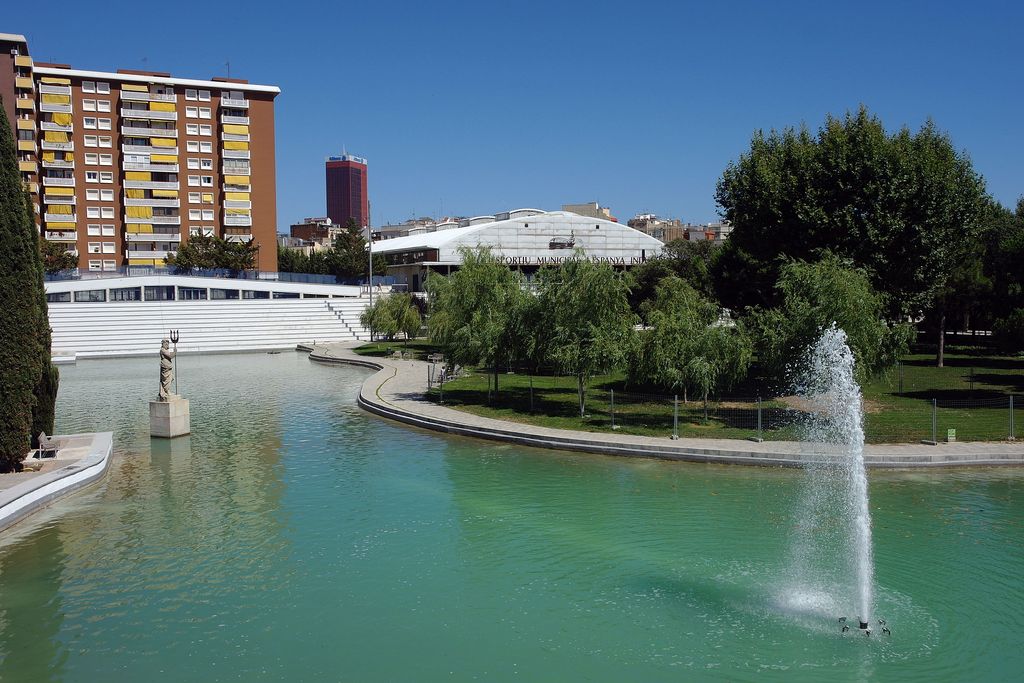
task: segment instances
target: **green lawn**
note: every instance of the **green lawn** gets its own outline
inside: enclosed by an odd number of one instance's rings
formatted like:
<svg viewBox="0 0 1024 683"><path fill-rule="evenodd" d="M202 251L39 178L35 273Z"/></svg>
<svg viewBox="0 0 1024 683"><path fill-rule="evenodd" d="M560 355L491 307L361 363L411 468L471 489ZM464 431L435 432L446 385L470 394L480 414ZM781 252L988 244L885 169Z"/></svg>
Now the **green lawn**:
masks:
<svg viewBox="0 0 1024 683"><path fill-rule="evenodd" d="M354 352L360 355L378 357L389 357L397 353L410 354L413 359L425 361L430 354L440 352L439 348L426 340L416 339L408 341L407 345L404 341L376 342L363 345L354 349Z"/></svg>
<svg viewBox="0 0 1024 683"><path fill-rule="evenodd" d="M1003 440L1009 436L1008 395L1016 392L1015 435L1024 436L1024 358L988 356L963 353L948 353L945 368L934 368L934 356L914 355L904 358L900 393L900 373L897 368L863 386L867 414L865 428L868 442L915 442L932 437L932 399L937 399L936 422L938 438L944 441L947 429L955 429L958 441ZM614 420L619 432L666 437L673 433L673 399L669 396L629 391L621 374L593 378L588 388L586 417L579 417L575 380L569 377L533 376L499 373L499 391L488 400L489 374L471 369L463 376L444 385L443 403L474 414L549 427L601 432L612 430L612 389L615 394ZM758 404L752 399L726 399L710 404L706 420L700 401L685 402L679 397L678 434L685 437L748 438L757 436ZM799 421L805 416L777 399L761 402L762 436L766 439L799 439ZM441 401L441 391L435 387L429 394L433 401Z"/></svg>

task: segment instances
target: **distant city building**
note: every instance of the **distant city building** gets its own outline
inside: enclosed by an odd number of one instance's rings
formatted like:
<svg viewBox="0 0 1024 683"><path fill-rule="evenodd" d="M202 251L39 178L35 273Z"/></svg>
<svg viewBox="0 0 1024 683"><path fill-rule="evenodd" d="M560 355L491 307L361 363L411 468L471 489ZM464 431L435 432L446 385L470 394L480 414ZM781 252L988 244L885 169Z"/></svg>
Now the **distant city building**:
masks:
<svg viewBox="0 0 1024 683"><path fill-rule="evenodd" d="M597 218L607 220L614 222L618 222L618 218L613 217L608 207L601 207L598 202L591 202L580 204L562 204L562 211L568 211L583 216Z"/></svg>
<svg viewBox="0 0 1024 683"><path fill-rule="evenodd" d="M335 224L327 217L304 218L302 222L290 226L290 237L309 243L332 243L341 227Z"/></svg>
<svg viewBox="0 0 1024 683"><path fill-rule="evenodd" d="M439 220L429 217L421 217L408 220L398 224L388 224L372 228L372 233L374 241L390 239L458 227L460 222L465 217L445 217Z"/></svg>
<svg viewBox="0 0 1024 683"><path fill-rule="evenodd" d="M334 224L345 226L352 218L359 227L367 227L370 223L368 191L368 163L366 159L347 154L329 157L326 161L326 204L328 216Z"/></svg>
<svg viewBox="0 0 1024 683"><path fill-rule="evenodd" d="M698 224L684 223L677 219L664 219L650 213L638 214L627 222L628 226L652 236L665 243L681 239L692 241L699 241L710 240L720 243L727 239L732 230L732 224L728 221L723 221L704 224Z"/></svg>
<svg viewBox="0 0 1024 683"><path fill-rule="evenodd" d="M257 243L259 270L276 271L276 204L274 100L280 91L276 86L251 84L244 80L218 77L207 80L176 78L167 73L124 69L114 72L79 70L66 65L34 62L24 35L0 34L0 93L17 142L18 165L25 188L29 192L42 236L79 255L79 268L95 271L113 271L123 266L159 266L192 234L218 235L230 241Z"/></svg>
<svg viewBox="0 0 1024 683"><path fill-rule="evenodd" d="M636 266L661 252L662 243L648 235L608 219L589 217L566 211L546 212L535 209L519 209L499 214L462 219L458 222L436 224L432 230L375 242L372 251L386 260L389 274L408 285L411 291L420 291L429 272L450 273L461 265L461 247L487 246L510 267L530 275L544 265L557 265L576 257L581 249L585 258L608 264L620 269Z"/></svg>

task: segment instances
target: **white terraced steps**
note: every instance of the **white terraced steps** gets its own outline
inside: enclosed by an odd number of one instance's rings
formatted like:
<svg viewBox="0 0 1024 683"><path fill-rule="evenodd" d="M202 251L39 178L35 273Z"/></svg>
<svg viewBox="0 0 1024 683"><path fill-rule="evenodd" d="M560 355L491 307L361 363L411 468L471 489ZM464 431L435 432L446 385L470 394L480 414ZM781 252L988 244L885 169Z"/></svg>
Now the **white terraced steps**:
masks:
<svg viewBox="0 0 1024 683"><path fill-rule="evenodd" d="M158 351L161 339L166 338L170 329L180 330L178 351L187 353L290 349L303 342L343 341L369 338L369 333L359 324L359 316L368 304L368 299L360 297L250 300L82 303L49 303L49 317L53 332L52 348L83 357L150 355Z"/></svg>

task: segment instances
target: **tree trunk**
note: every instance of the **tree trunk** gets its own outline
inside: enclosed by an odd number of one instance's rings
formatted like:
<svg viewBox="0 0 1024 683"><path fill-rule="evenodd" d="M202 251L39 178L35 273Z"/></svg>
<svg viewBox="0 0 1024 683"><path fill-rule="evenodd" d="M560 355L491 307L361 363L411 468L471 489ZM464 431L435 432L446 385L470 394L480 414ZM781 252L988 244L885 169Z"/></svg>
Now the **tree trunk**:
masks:
<svg viewBox="0 0 1024 683"><path fill-rule="evenodd" d="M498 388L498 377L499 373L498 371L497 360L495 360L493 369L494 379L494 384L495 398L497 398Z"/></svg>
<svg viewBox="0 0 1024 683"><path fill-rule="evenodd" d="M946 314L945 307L943 304L940 310L938 329L937 367L944 367L944 348L945 336Z"/></svg>
<svg viewBox="0 0 1024 683"><path fill-rule="evenodd" d="M585 414L584 386L584 379L582 375L577 376L578 384L578 393L579 401L580 417L583 418Z"/></svg>

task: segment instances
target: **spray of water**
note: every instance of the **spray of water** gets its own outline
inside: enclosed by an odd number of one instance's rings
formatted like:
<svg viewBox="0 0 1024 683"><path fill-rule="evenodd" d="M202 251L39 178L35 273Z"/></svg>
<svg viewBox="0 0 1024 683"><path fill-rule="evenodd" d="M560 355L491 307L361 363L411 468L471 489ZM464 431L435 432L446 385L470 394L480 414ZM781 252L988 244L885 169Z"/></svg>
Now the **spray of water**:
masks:
<svg viewBox="0 0 1024 683"><path fill-rule="evenodd" d="M870 620L873 604L873 563L867 480L863 456L863 403L860 388L854 378L854 359L844 331L832 324L809 350L796 388L807 403L810 412L804 435L815 452L814 462L807 466L808 484L798 509L793 538L791 563L784 600L794 610L844 614L851 609L864 623Z"/></svg>

